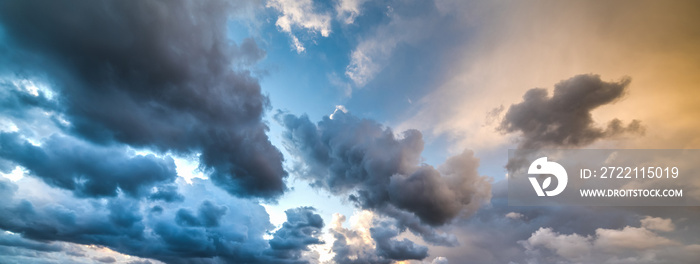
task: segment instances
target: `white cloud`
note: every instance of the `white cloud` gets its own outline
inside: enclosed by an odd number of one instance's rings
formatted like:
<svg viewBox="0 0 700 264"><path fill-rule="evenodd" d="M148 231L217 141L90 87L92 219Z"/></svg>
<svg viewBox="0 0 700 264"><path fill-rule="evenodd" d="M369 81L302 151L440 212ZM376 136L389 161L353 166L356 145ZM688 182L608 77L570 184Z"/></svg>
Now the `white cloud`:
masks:
<svg viewBox="0 0 700 264"><path fill-rule="evenodd" d="M0 176L4 177L11 180L11 181L15 182L23 178L28 172L25 168L20 166L16 166L10 173L4 173L0 172Z"/></svg>
<svg viewBox="0 0 700 264"><path fill-rule="evenodd" d="M520 213L514 212L510 212L505 215L506 218L515 219L519 219L524 217L524 215Z"/></svg>
<svg viewBox="0 0 700 264"><path fill-rule="evenodd" d="M526 249L526 255L531 258L529 263L535 263L539 260L547 259L554 262L563 263L643 263L659 262L659 256L666 257L673 251L678 251L679 242L660 236L652 230L658 225L649 225L652 223L660 225L662 229L668 230L673 225L669 219L647 217L642 220L642 227L635 227L627 226L621 229L613 229L597 228L594 235L584 236L576 233L568 234L563 234L556 232L551 228L541 228L535 232L526 240L518 242ZM683 247L678 254L687 255L685 251L694 249L693 245ZM653 226L651 230L648 226Z"/></svg>
<svg viewBox="0 0 700 264"><path fill-rule="evenodd" d="M434 26L438 26L433 19L428 17L408 18L404 18L393 12L389 11L387 14L391 20L388 24L380 26L372 35L360 42L350 55L350 62L346 69L345 73L357 86L361 87L365 85L374 78L382 70L386 67L394 49L400 43L413 43L428 36L423 32L434 30Z"/></svg>
<svg viewBox="0 0 700 264"><path fill-rule="evenodd" d="M374 77L383 66L377 61L379 56L384 56L392 50L396 44L395 39L387 39L386 41L370 40L363 42L351 53L351 60L346 69L346 74L357 86L364 86L370 80L374 78Z"/></svg>
<svg viewBox="0 0 700 264"><path fill-rule="evenodd" d="M342 113L346 113L349 111L344 107L346 106L340 105L336 105L334 112L331 114L329 118L332 119L333 119L335 114L339 111L344 112Z"/></svg>
<svg viewBox="0 0 700 264"><path fill-rule="evenodd" d="M361 6L368 0L339 0L336 6L336 11L338 19L346 24L350 24L354 23L355 18L359 16L361 12Z"/></svg>
<svg viewBox="0 0 700 264"><path fill-rule="evenodd" d="M430 263L433 264L449 264L449 262L447 258L443 257L437 257Z"/></svg>
<svg viewBox="0 0 700 264"><path fill-rule="evenodd" d="M544 247L569 260L577 260L590 253L592 246L591 241L592 237L585 237L575 233L569 235L556 233L550 228L541 228L533 233L531 237L523 244L527 251L533 251L540 247Z"/></svg>
<svg viewBox="0 0 700 264"><path fill-rule="evenodd" d="M675 226L672 222L671 219L664 219L664 218L648 216L641 220L642 227L646 228L646 229L659 231L668 232L675 230Z"/></svg>
<svg viewBox="0 0 700 264"><path fill-rule="evenodd" d="M643 227L632 227L628 226L620 230L600 228L596 230L596 235L595 246L605 251L612 252L617 252L621 250L635 249L642 250L651 249L659 246L672 245L676 243L664 237L659 236L655 233Z"/></svg>
<svg viewBox="0 0 700 264"><path fill-rule="evenodd" d="M271 0L267 2L267 7L272 8L281 13L276 22L276 25L281 31L289 34L292 40L294 48L298 53L304 52L305 48L294 31L298 30L307 31L313 33L319 33L324 37L328 37L331 32L331 16L327 13L317 13L314 9L312 0Z"/></svg>

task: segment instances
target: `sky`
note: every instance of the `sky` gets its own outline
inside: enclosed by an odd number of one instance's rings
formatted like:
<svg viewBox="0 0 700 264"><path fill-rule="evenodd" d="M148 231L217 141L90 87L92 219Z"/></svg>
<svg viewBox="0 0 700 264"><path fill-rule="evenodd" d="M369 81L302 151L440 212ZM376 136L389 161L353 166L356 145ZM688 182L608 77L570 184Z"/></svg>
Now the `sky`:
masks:
<svg viewBox="0 0 700 264"><path fill-rule="evenodd" d="M700 256L700 211L699 207L507 206L508 149L584 148L639 149L700 149L700 51L700 5L695 1L494 1L430 0L384 1L348 0L69 1L8 0L0 2L0 176L0 263L427 263L696 263ZM700 200L700 174L683 179L690 199Z"/></svg>

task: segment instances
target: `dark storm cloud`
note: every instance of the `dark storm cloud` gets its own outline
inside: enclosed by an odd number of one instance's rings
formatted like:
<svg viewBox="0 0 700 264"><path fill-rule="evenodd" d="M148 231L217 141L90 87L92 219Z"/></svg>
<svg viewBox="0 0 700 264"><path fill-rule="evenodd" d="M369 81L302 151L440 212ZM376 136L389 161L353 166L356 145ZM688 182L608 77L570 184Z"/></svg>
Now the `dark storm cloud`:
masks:
<svg viewBox="0 0 700 264"><path fill-rule="evenodd" d="M240 68L253 64L266 55L251 38L238 45L230 42L226 35L226 22L229 15L236 12L246 2L200 1L87 1L51 2L30 1L1 1L0 6L0 25L5 33L0 50L5 65L3 74L36 78L50 84L70 126L66 128L76 135L100 144L119 142L135 146L179 153L201 152L200 163L211 172L211 179L234 195L273 198L279 196L286 188L283 180L287 175L282 166L283 156L270 142L265 133L269 129L261 120L270 100L261 93L259 83L249 72ZM50 107L36 98L25 97L21 104L42 107Z"/></svg>
<svg viewBox="0 0 700 264"><path fill-rule="evenodd" d="M0 235L0 246L17 247L29 249L38 251L51 252L61 251L65 249L62 246L55 243L51 243L34 241L27 239L25 239L16 234L9 234L3 231Z"/></svg>
<svg viewBox="0 0 700 264"><path fill-rule="evenodd" d="M5 201L0 208L0 229L20 234L26 238L41 241L53 241L57 240L85 244L95 244L106 245L139 241L143 238L144 226L141 222L142 218L134 208L133 201L111 201L107 205L93 204L89 214L83 208L79 208L84 211L80 214L72 207L76 204L46 204L36 205L27 199L11 199L17 193L2 194L11 198Z"/></svg>
<svg viewBox="0 0 700 264"><path fill-rule="evenodd" d="M394 208L415 214L425 224L436 226L443 225L462 213L476 210L481 202L488 199L490 184L486 177L479 176L477 171L478 161L469 150L451 158L443 165L437 169L425 164L421 164L420 157L424 144L421 133L416 130L405 131L400 138L396 137L391 129L385 128L373 121L359 118L338 111L332 118L326 117L315 126L306 116L282 115L277 116L287 129L284 135L289 151L304 162L299 167L298 171L315 186L326 189L335 194L350 194L349 198L362 208L386 213Z"/></svg>
<svg viewBox="0 0 700 264"><path fill-rule="evenodd" d="M500 125L499 129L506 133L520 132L522 135L519 148L526 149L531 149L549 146L559 146L576 147L589 144L597 140L614 136L624 133L642 133L643 129L638 120L632 121L628 126L624 126L620 120L616 119L610 121L605 129L599 127L593 120L591 111L601 106L615 102L623 97L631 80L629 78L625 78L618 82L606 82L601 80L599 75L578 75L556 84L552 97L548 96L547 90L540 88L535 88L526 92L521 103L511 105Z"/></svg>
<svg viewBox="0 0 700 264"><path fill-rule="evenodd" d="M428 247L418 245L407 239L398 240L393 238L399 235L400 230L394 228L387 223L383 223L376 227L372 227L370 230L371 235L376 244L377 255L393 260L422 260L428 256Z"/></svg>
<svg viewBox="0 0 700 264"><path fill-rule="evenodd" d="M79 199L62 190L54 189L33 178L26 178L16 183L0 178L0 198L4 199L0 206L0 232L9 231L17 234L7 238L0 236L0 243L40 251L66 250L54 248L57 242L45 243L51 241L61 241L89 245L101 245L124 254L158 260L168 263L308 263L301 252L309 250L308 245L322 243L319 239L323 225L321 217L308 207L288 210L288 220L281 229L275 232L270 242L262 237L274 229L263 207L248 200L232 198L206 181L194 179L192 185L182 187L189 197L200 197L204 200L190 201L186 200L179 204L156 202L168 207L157 206L161 212L153 213L148 199L138 200L123 196L95 199ZM32 191L47 192L56 203L48 203L24 194L29 187Z"/></svg>
<svg viewBox="0 0 700 264"><path fill-rule="evenodd" d="M217 206L210 201L206 200L202 202L199 208L197 217L194 213L187 209L179 209L176 215L175 222L182 226L195 226L214 227L218 227L220 219L225 215L228 208L224 206Z"/></svg>
<svg viewBox="0 0 700 264"><path fill-rule="evenodd" d="M149 193L152 187L161 183L171 183L177 177L174 161L169 157L159 158L152 155L140 156L142 155L131 156L126 148L108 147L97 146L68 137L55 135L45 140L41 146L36 146L23 139L19 133L9 133L1 132L0 137L0 158L10 161L26 168L33 174L51 185L73 191L76 195L97 197L102 196L116 196L120 190L133 197L139 197Z"/></svg>
<svg viewBox="0 0 700 264"><path fill-rule="evenodd" d="M321 216L315 213L315 209L311 207L298 207L300 208L290 209L285 212L287 220L280 229L275 232L273 238L269 241L270 245L270 249L267 253L272 256L284 259L293 259L297 260L301 258L301 252L308 250L309 245L325 243L319 239L324 225Z"/></svg>
<svg viewBox="0 0 700 264"><path fill-rule="evenodd" d="M5 81L0 81L0 107L0 114L6 116L10 116L18 118L27 118L27 109L36 107L41 109L54 110L59 108L56 101L50 100L44 91L37 91L37 95L35 96L20 90L16 85Z"/></svg>

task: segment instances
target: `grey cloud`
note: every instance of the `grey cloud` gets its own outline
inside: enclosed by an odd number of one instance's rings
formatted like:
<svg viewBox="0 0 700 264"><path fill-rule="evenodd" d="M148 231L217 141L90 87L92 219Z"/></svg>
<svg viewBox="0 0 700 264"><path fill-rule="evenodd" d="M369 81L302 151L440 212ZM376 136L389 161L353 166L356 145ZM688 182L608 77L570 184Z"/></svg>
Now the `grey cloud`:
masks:
<svg viewBox="0 0 700 264"><path fill-rule="evenodd" d="M131 261L126 264L152 264L152 262L147 260L142 261L138 260L134 261Z"/></svg>
<svg viewBox="0 0 700 264"><path fill-rule="evenodd" d="M461 214L468 214L477 209L482 202L490 198L490 183L487 177L480 176L477 171L478 163L472 152L468 151L451 158L437 169L419 162L424 143L421 134L418 130L408 130L398 139L392 130L370 120L360 119L349 114L337 112L332 119L325 117L316 126L305 116L297 117L293 115L278 114L278 118L287 129L284 135L286 146L293 155L302 161L297 170L303 177L311 181L313 186L326 189L337 195L349 194L349 199L364 209L371 209L386 215L395 208L411 213L418 217L422 223L434 226L443 225Z"/></svg>
<svg viewBox="0 0 700 264"><path fill-rule="evenodd" d="M416 130L408 130L398 137L392 131L371 120L362 119L339 111L333 115L333 119L326 117L315 126L306 116L297 117L293 115L280 113L276 117L287 129L284 135L286 147L299 161L295 166L295 172L311 182L312 186L325 189L336 195L345 195L360 208L370 210L389 218L392 226L373 227L371 233L377 247L370 249L356 246L349 241L357 241L359 235L350 230L332 230L336 240L333 246L337 263L388 263L395 260L421 260L427 257L427 248L416 244L408 239L399 240L394 238L407 229L418 235L426 242L434 245L455 246L458 242L455 236L440 231L435 227L444 226L462 216L470 215L490 198L490 178L479 175L477 171L479 161L470 150L449 158L443 165L437 168L421 163L420 157L424 144L421 133Z"/></svg>
<svg viewBox="0 0 700 264"><path fill-rule="evenodd" d="M3 87L0 91L0 113L4 116L9 116L19 118L26 118L29 114L27 110L29 108L38 108L51 110L55 110L60 108L56 101L49 99L44 91L37 91L37 95L35 96L20 90L16 85L7 81L0 81L0 87Z"/></svg>
<svg viewBox="0 0 700 264"><path fill-rule="evenodd" d="M204 226L209 227L215 227L219 226L220 219L226 214L228 208L224 206L218 206L207 200L204 200L201 205L198 212Z"/></svg>
<svg viewBox="0 0 700 264"><path fill-rule="evenodd" d="M51 84L62 113L70 124L66 129L72 133L96 143L108 145L119 142L134 146L181 153L200 152L200 161L211 173L211 178L232 195L276 198L286 190L284 179L287 175L282 166L283 156L270 142L266 134L268 127L262 121L263 112L269 107L269 99L262 94L258 80L236 65L249 66L265 56L252 39L244 40L240 45L232 44L226 37L226 21L244 2L205 1L128 2L98 1L72 1L62 3L31 1L3 1L0 5L0 24L5 34L0 50L3 63L11 67L2 67L4 76L27 77ZM22 104L38 107L50 107L41 102L24 100Z"/></svg>
<svg viewBox="0 0 700 264"><path fill-rule="evenodd" d="M113 257L109 256L106 256L102 257L96 257L95 260L99 262L106 263L115 263L116 261L117 260Z"/></svg>
<svg viewBox="0 0 700 264"><path fill-rule="evenodd" d="M315 213L315 209L311 207L301 207L285 211L288 221L284 223L280 229L275 232L273 238L269 241L270 245L270 250L266 252L272 256L285 259L301 260L301 252L309 250L308 246L315 244L323 244L320 238L324 224L321 216Z"/></svg>
<svg viewBox="0 0 700 264"><path fill-rule="evenodd" d="M541 228L536 231L527 239L518 242L526 249L525 254L533 261L544 259L559 263L618 263L622 262L631 263L677 263L684 257L700 255L696 250L698 245L682 246L678 243L643 227L627 226L620 229L611 229L599 228L595 230L595 234L586 236L577 233L565 234L557 232L551 228Z"/></svg>
<svg viewBox="0 0 700 264"><path fill-rule="evenodd" d="M593 257L598 256L602 258L582 258L578 262L564 259L562 263L604 263L603 257L626 256L635 260L631 263L695 263L690 258L686 248L691 249L698 243L698 231L693 226L700 218L700 211L692 207L584 207L558 206L538 207L526 206L522 207L508 206L507 181L500 181L493 184L493 197L489 206L482 207L471 217L447 226L445 231L454 234L459 240L461 244L451 248L439 247L430 247L431 256L444 256L452 263L544 263L555 262L562 258L539 245L528 252L522 241L526 241L536 232L542 228L548 228L561 235L577 234L582 237L596 236L597 229L612 230L623 230L628 226L635 227L644 226L643 221L655 218L672 219L675 226L674 231L658 232L661 236L681 243L674 250L654 250L655 257L647 261L642 260L637 257L648 255L649 251L637 248L630 248L622 250L610 248L609 254L595 251ZM505 216L513 211L523 216L515 220ZM542 255L532 255L538 249ZM671 227L661 227L667 230ZM650 244L646 242L637 245Z"/></svg>
<svg viewBox="0 0 700 264"><path fill-rule="evenodd" d="M287 210L288 220L281 229L275 232L269 242L262 237L274 229L263 207L248 200L238 199L217 188L209 181L194 179L192 185L185 183L178 186L188 199L175 203L142 198L138 200L124 196L96 198L77 198L65 190L53 188L34 178L25 178L15 184L3 178L0 182L0 197L6 198L0 206L0 232L10 231L16 234L14 240L0 236L0 246L11 243L13 248L28 248L26 252L52 252L65 249L54 248L59 241L88 245L101 245L121 253L144 258L155 259L168 263L308 263L301 252L309 250L308 245L322 243L319 238L323 224L321 217L308 207ZM49 194L54 203L46 203L40 198L25 195L28 189ZM161 213L152 213L152 208L159 208Z"/></svg>
<svg viewBox="0 0 700 264"><path fill-rule="evenodd" d="M396 219L388 219L372 218L368 226L363 225L360 229L352 228L350 229L342 227L342 223L345 222L345 216L339 215L339 218L335 218L333 226L329 231L334 236L335 240L332 246L332 251L335 255L333 261L338 264L383 263L390 263L405 260L424 260L428 255L428 248L417 244L405 238L400 240L397 238L403 230L399 226ZM374 245L366 241L368 234ZM365 235L361 232L369 232Z"/></svg>
<svg viewBox="0 0 700 264"><path fill-rule="evenodd" d="M370 228L371 235L375 242L378 255L391 260L422 260L428 256L428 248L424 246L418 245L411 241L405 238L401 240L395 239L394 238L399 235L399 230L391 226L387 223L383 222L379 226Z"/></svg>
<svg viewBox="0 0 700 264"><path fill-rule="evenodd" d="M434 227L427 224L423 223L421 219L414 214L410 212L399 209L393 206L387 206L379 212L391 218L392 218L396 221L396 225L402 228L406 228L412 232L421 236L423 240L433 245L446 246L450 247L459 245L458 239L452 234L441 232Z"/></svg>
<svg viewBox="0 0 700 264"><path fill-rule="evenodd" d="M115 196L121 191L133 197L138 197L148 194L154 185L172 183L177 176L174 163L171 157L158 158L153 155L143 156L139 155L131 157L125 147L109 147L97 146L75 139L66 136L54 135L44 141L41 146L36 146L23 139L19 133L11 133L1 132L0 137L0 158L5 159L26 168L33 174L53 186L59 187L73 191L77 196Z"/></svg>
<svg viewBox="0 0 700 264"><path fill-rule="evenodd" d="M202 225L200 221L190 210L186 209L179 209L177 212L176 216L175 221L178 225L185 226L200 226Z"/></svg>
<svg viewBox="0 0 700 264"><path fill-rule="evenodd" d="M138 260L134 261L131 261L126 264L152 264L152 262L147 260L142 261Z"/></svg>
<svg viewBox="0 0 700 264"><path fill-rule="evenodd" d="M191 211L187 209L179 209L176 214L175 222L179 225L184 226L190 226L194 227L198 226L211 227L218 227L221 219L226 213L229 207L216 205L209 201L210 200L206 200L200 205L197 216Z"/></svg>
<svg viewBox="0 0 700 264"><path fill-rule="evenodd" d="M519 148L526 149L531 149L549 146L562 146L575 147L589 144L597 140L614 136L624 133L643 133L643 128L638 120L634 120L625 127L620 120L616 119L609 122L606 128L600 128L593 120L591 112L598 107L616 102L624 96L631 79L624 78L618 82L603 82L598 75L586 74L588 75L578 75L555 84L553 95L549 98L547 91L541 88L535 88L526 92L521 103L510 105L498 129L506 133L522 132Z"/></svg>
<svg viewBox="0 0 700 264"><path fill-rule="evenodd" d="M177 186L173 184L162 184L164 185L157 186L157 190L147 197L151 200L161 200L167 202L179 202L184 200L184 196L177 192Z"/></svg>
<svg viewBox="0 0 700 264"><path fill-rule="evenodd" d="M27 239L25 239L16 234L9 234L3 231L0 235L0 246L17 247L29 249L39 251L52 252L64 250L64 248L60 245L55 243L34 241Z"/></svg>

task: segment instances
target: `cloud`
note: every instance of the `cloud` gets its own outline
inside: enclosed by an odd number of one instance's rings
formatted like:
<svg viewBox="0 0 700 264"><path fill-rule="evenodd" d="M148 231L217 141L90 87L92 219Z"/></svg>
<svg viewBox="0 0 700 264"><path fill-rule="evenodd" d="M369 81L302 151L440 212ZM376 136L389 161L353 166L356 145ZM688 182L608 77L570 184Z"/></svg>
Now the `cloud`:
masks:
<svg viewBox="0 0 700 264"><path fill-rule="evenodd" d="M200 153L200 163L211 175L211 179L235 196L276 198L286 190L284 179L287 175L282 166L283 156L270 142L266 134L268 127L262 121L263 112L269 107L269 99L261 93L259 84L249 71L240 69L237 65L251 65L265 55L250 38L239 45L230 42L226 35L226 20L243 3L182 1L128 3L96 1L57 4L38 1L4 1L0 7L0 21L5 33L2 44L3 62L11 67L3 67L3 78L24 76L50 84L60 105L60 113L67 123L65 130L78 137L103 145L122 143L138 148L150 148L157 151L185 154ZM23 104L48 109L47 105L37 101Z"/></svg>
<svg viewBox="0 0 700 264"><path fill-rule="evenodd" d="M524 215L520 213L514 212L510 212L505 215L506 218L515 219L520 219L524 217Z"/></svg>
<svg viewBox="0 0 700 264"><path fill-rule="evenodd" d="M375 215L369 211L363 211L355 217L355 222L349 229L342 226L346 220L345 216L338 214L334 215L331 229L329 230L335 240L332 245L331 250L334 255L333 261L338 264L369 263L392 263L396 261L411 260L422 260L428 256L428 248L417 244L405 238L400 240L396 238L403 232L396 227L396 220L384 219Z"/></svg>
<svg viewBox="0 0 700 264"><path fill-rule="evenodd" d="M200 206L198 211L198 215L196 217L190 210L186 209L178 209L175 220L176 223L181 226L195 226L214 227L218 227L221 219L226 213L229 207L223 206L218 206L214 204L208 200L204 200Z"/></svg>
<svg viewBox="0 0 700 264"><path fill-rule="evenodd" d="M315 209L311 207L301 207L285 211L288 220L283 224L281 228L274 233L273 238L269 241L270 245L270 249L268 253L274 256L284 259L289 259L298 260L302 258L301 252L309 250L309 245L321 244L325 243L319 239L324 225L321 216L315 213Z"/></svg>
<svg viewBox="0 0 700 264"><path fill-rule="evenodd" d="M454 263L613 263L617 261L623 263L694 263L697 253L691 250L697 242L698 232L694 226L700 216L695 208L687 207L578 207L556 206L539 207L527 206L508 206L507 181L503 180L493 184L493 197L490 204L481 208L471 217L463 219L443 228L444 231L454 235L461 243L453 247L428 245L431 256L442 256ZM659 218L653 222L671 222L676 228L672 231L659 231L644 227L643 219ZM528 249L524 244L530 237L537 246ZM523 215L516 220L503 216L512 213ZM498 232L494 230L507 230L507 232ZM636 242L644 237L644 241Z"/></svg>
<svg viewBox="0 0 700 264"><path fill-rule="evenodd" d="M626 126L617 118L610 120L605 128L599 127L593 120L592 111L602 106L612 104L623 98L632 79L626 77L617 82L608 82L602 81L599 75L585 74L575 76L555 84L553 94L550 98L546 89L540 88L534 88L529 90L524 94L522 102L510 106L497 129L503 133L519 133L518 156L523 156L529 151L546 147L582 147L593 143L598 140L618 137L624 135L643 135L645 130L640 120L633 120ZM517 157L508 161L506 167L510 173L524 166L525 158Z"/></svg>
<svg viewBox="0 0 700 264"><path fill-rule="evenodd" d="M50 243L34 241L22 238L18 235L5 232L1 232L0 235L0 245L3 246L14 247L18 247L37 251L50 252L55 252L64 250L64 247L56 243Z"/></svg>
<svg viewBox="0 0 700 264"><path fill-rule="evenodd" d="M656 217L646 216L645 218L641 220L641 224L643 228L650 230L666 232L669 232L675 230L675 225L672 223L671 219L666 219L658 217Z"/></svg>
<svg viewBox="0 0 700 264"><path fill-rule="evenodd" d="M55 241L51 242L38 241L22 238L20 234L3 231L0 235L0 255L2 255L3 263L68 263L93 264L101 260L111 263L118 262L118 263L141 264L151 264L162 263L158 261L142 259L134 256L124 255L99 246L84 246L71 243Z"/></svg>
<svg viewBox="0 0 700 264"><path fill-rule="evenodd" d="M629 263L650 263L665 262L656 257L659 252L678 245L679 243L663 237L644 227L636 227L626 226L621 229L615 229L597 228L593 236L583 236L575 233L567 235L558 233L549 228L541 228L535 232L526 240L520 242L526 250L526 254L539 259L548 259L565 263L616 263L622 261Z"/></svg>
<svg viewBox="0 0 700 264"><path fill-rule="evenodd" d="M316 12L312 0L271 0L267 2L267 6L274 9L281 14L277 19L275 25L282 31L289 34L292 39L294 47L298 53L304 52L305 48L293 31L300 30L307 31L313 33L319 33L324 37L328 37L331 32L331 15L327 13L320 13Z"/></svg>
<svg viewBox="0 0 700 264"><path fill-rule="evenodd" d="M348 113L336 110L333 119L326 117L316 125L310 122L307 116L281 115L276 116L287 129L284 136L288 151L300 160L297 171L314 186L325 189L336 195L349 194L348 198L361 208L374 210L385 215L391 214L395 216L399 214L391 211L396 209L414 214L425 224L436 226L443 225L461 214L468 214L473 212L484 202L490 198L490 182L488 178L477 174L478 160L469 150L448 159L439 169L419 162L424 143L421 134L418 130L406 130L400 137L396 137L392 131L371 120L360 119Z"/></svg>
<svg viewBox="0 0 700 264"><path fill-rule="evenodd" d="M398 236L401 231L392 226L393 223L381 222L379 225L371 228L370 233L376 244L377 255L389 259L402 261L403 260L422 260L428 256L428 248L424 246L418 245L411 241L405 238L401 240L393 239Z"/></svg>
<svg viewBox="0 0 700 264"><path fill-rule="evenodd" d="M449 264L449 262L447 258L441 257L437 257L430 263L433 264Z"/></svg>
<svg viewBox="0 0 700 264"><path fill-rule="evenodd" d="M395 127L409 127L421 130L429 142L432 137L448 138L452 153L466 147L481 152L512 144L510 137L493 132L494 126L482 127L485 114L501 104L507 107L521 100L523 94L528 88L547 87L581 73L596 73L606 82L626 75L632 78L629 96L614 105L609 105L594 112L594 118L602 129L606 129L608 121L618 118L626 125L634 119L641 120L647 130L644 137L631 137L621 141L598 141L599 146L634 148L698 148L698 122L692 118L700 113L700 107L691 99L698 97L696 88L698 67L691 62L700 58L692 47L700 45L700 39L693 37L697 29L692 22L698 15L698 3L643 1L634 6L619 2L570 2L564 5L552 5L550 1L526 3L441 0L435 2L440 11L455 19L442 22L439 28L415 32L427 35L436 43L453 43L454 48L419 45L420 49L407 52L412 56L421 51L431 50L431 58L447 58L438 64L441 70L419 79L431 81L419 85L430 89L423 98L411 97L414 103L411 107L400 106L399 115L390 118L404 123ZM393 83L416 75L403 71L386 83ZM394 58L386 69L396 69L403 60ZM646 65L670 65L664 68L651 68ZM426 61L422 60L415 65L426 66ZM402 91L410 90L410 86L400 86ZM382 104L375 111L387 108Z"/></svg>
<svg viewBox="0 0 700 264"><path fill-rule="evenodd" d="M355 18L357 18L360 14L362 5L368 0L339 0L337 3L335 8L337 15L338 20L339 20L346 24L350 24L354 23Z"/></svg>
<svg viewBox="0 0 700 264"><path fill-rule="evenodd" d="M525 149L539 148L545 146L583 146L600 139L607 138L625 133L642 133L643 129L637 120L632 121L628 126L624 126L620 120L616 119L609 122L606 129L599 128L592 119L591 111L601 106L613 103L619 100L623 97L630 82L630 78L625 78L618 82L603 82L598 75L578 75L555 84L553 95L549 98L546 89L536 88L527 91L523 97L523 102L510 106L498 129L506 133L520 132L522 134L519 147Z"/></svg>
<svg viewBox="0 0 700 264"><path fill-rule="evenodd" d="M416 72L410 72L421 76L428 75L425 66L437 59L433 53L424 54L422 48L419 52L416 47L424 45L434 46L434 50L442 50L444 43L429 41L452 29L444 26L452 22L451 16L443 16L438 10L435 1L397 1L378 5L371 12L381 13L381 22L375 25L359 38L359 42L350 53L350 60L345 69L345 75L358 87L364 87L374 80L386 69L395 73L400 70L406 70L406 64L417 64L415 68ZM358 14L363 1L349 1L341 2L344 6L347 2L349 12L344 10L341 14L345 19L345 23L354 20L354 5L358 6ZM394 75L389 78L392 84L396 84L395 78L406 78L406 75Z"/></svg>
<svg viewBox="0 0 700 264"><path fill-rule="evenodd" d="M397 235L406 230L418 235L426 242L434 245L453 246L459 244L455 237L436 228L447 224L458 218L470 215L490 199L490 178L477 174L478 160L470 150L450 158L438 168L419 162L424 143L418 130L408 130L398 137L392 131L371 120L361 119L342 111L334 111L333 118L325 117L316 126L305 116L298 117L293 115L280 113L276 117L286 128L284 135L285 145L296 160L294 170L300 177L309 181L313 187L320 188L339 196L345 196L359 208L372 211L388 219L398 230L375 229L372 233L378 253L364 257L368 262L384 259L425 259L423 248L410 241L388 239L380 233ZM339 259L353 251L344 248L344 241L356 239L356 234L335 230L335 236Z"/></svg>
<svg viewBox="0 0 700 264"><path fill-rule="evenodd" d="M66 190L52 187L32 177L26 177L14 183L0 178L0 196L4 201L0 207L0 228L18 235L0 236L0 246L5 245L45 252L67 251L66 242L87 245L96 245L128 255L170 263L309 263L302 253L309 252L308 245L323 243L318 238L324 223L313 208L305 207L287 210L288 221L278 230L273 233L273 240L265 240L263 236L275 230L264 207L251 201L232 197L207 180L193 179L192 185L178 180L178 188L186 198L179 202L171 203L146 199L136 199L122 195L116 197L86 198L76 197ZM84 255L80 258L105 257L112 256L119 262L122 258L114 255Z"/></svg>
<svg viewBox="0 0 700 264"><path fill-rule="evenodd" d="M34 175L40 178L50 185L73 191L76 195L90 197L117 196L120 191L132 197L145 196L151 192L152 187L162 184L172 183L177 176L173 159L169 157L159 158L152 155L129 155L129 150L124 147L115 147L97 146L68 137L57 135L52 136L43 142L41 146L35 146L22 138L19 133L4 133L0 134L0 157L28 169ZM156 193L154 198L165 198Z"/></svg>
<svg viewBox="0 0 700 264"><path fill-rule="evenodd" d="M104 256L106 257L98 257L94 259L97 261L103 263L115 263L116 261L117 260L113 257L109 256Z"/></svg>
<svg viewBox="0 0 700 264"><path fill-rule="evenodd" d="M563 257L569 260L576 261L585 256L590 252L592 246L590 242L590 238L579 235L578 234L564 235L553 232L551 228L542 228L537 231L524 243L524 247L528 250L533 251L537 247L544 247L554 251L558 255Z"/></svg>

